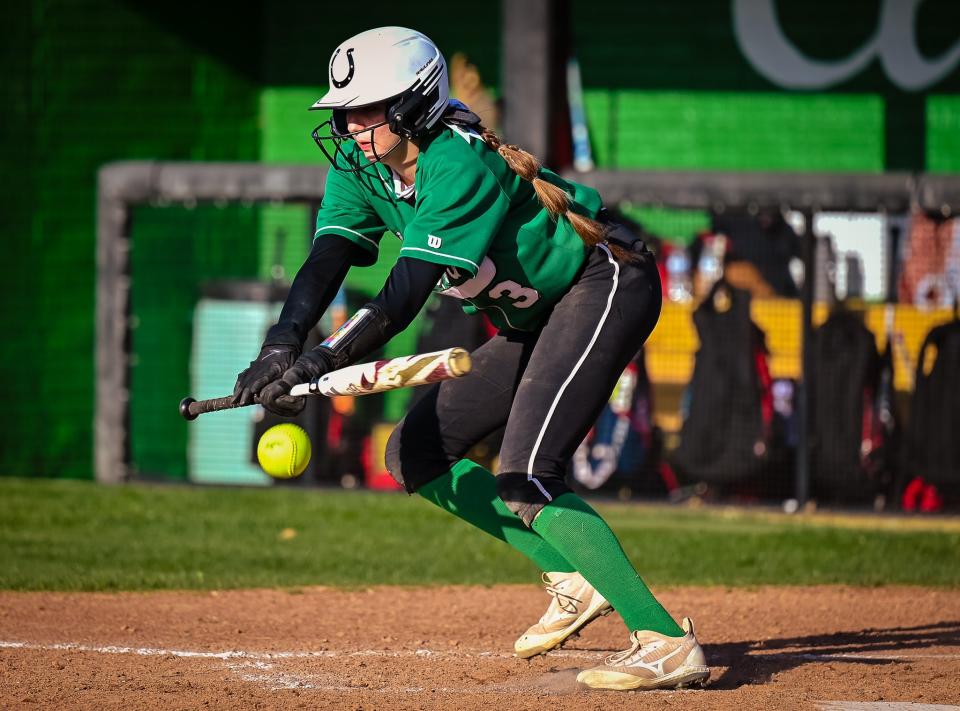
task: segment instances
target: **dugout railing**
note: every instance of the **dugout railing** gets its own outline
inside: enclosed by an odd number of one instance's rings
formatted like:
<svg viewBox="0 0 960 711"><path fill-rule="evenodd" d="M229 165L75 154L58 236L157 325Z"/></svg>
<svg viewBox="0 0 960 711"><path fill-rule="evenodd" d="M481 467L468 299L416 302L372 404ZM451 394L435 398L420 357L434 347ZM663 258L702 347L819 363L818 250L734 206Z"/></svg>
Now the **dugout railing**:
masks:
<svg viewBox="0 0 960 711"><path fill-rule="evenodd" d="M123 162L105 165L98 174L95 463L97 481L116 484L130 479L131 260L130 251L135 209L142 205L251 204L302 204L314 211L322 198L326 168L315 166L292 166L260 164ZM715 212L730 208L790 210L805 215L802 239L805 277L799 313L802 349L797 404L800 429L793 484L796 498L801 504L809 497L810 463L808 384L810 335L814 324L814 256L813 215L823 211L905 214L917 209L949 216L960 209L960 177L901 173L875 174L811 174L597 170L572 177L599 190L607 203ZM181 394L171 393L172 404Z"/></svg>

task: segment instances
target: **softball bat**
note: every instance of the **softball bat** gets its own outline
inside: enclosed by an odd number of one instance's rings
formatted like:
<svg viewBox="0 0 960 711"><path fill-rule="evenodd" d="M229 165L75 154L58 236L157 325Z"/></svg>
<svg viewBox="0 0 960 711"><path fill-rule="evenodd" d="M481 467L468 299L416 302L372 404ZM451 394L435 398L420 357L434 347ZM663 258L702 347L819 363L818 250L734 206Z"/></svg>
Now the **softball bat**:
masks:
<svg viewBox="0 0 960 711"><path fill-rule="evenodd" d="M291 388L291 396L321 395L330 396L344 395L359 396L384 392L401 388L417 386L463 376L471 370L470 355L462 348L454 347L442 351L406 356L350 366L326 374L314 382L299 384ZM232 395L218 398L198 401L188 397L180 401L179 412L185 419L192 420L201 414L239 407L232 403Z"/></svg>

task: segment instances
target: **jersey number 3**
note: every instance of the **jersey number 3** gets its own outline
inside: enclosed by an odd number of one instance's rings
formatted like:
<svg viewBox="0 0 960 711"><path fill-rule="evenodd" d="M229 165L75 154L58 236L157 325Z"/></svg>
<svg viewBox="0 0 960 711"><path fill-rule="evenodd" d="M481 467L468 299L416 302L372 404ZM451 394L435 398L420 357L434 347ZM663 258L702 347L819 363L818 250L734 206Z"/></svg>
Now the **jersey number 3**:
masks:
<svg viewBox="0 0 960 711"><path fill-rule="evenodd" d="M493 299L498 299L504 297L511 299L515 308L527 308L533 305L539 298L539 293L534 289L529 287L525 287L512 280L508 280L499 283L488 291L488 296Z"/></svg>
<svg viewBox="0 0 960 711"><path fill-rule="evenodd" d="M479 295L496 278L496 266L489 257L485 257L478 270L477 276L462 282L458 285L446 288L441 293L461 299L472 299ZM509 298L512 302L512 306L519 309L528 308L539 300L540 296L538 291L530 287L526 287L512 280L505 280L497 283L486 291L486 295L491 299ZM454 281L461 279L461 273L456 267L448 267L446 271L446 277Z"/></svg>

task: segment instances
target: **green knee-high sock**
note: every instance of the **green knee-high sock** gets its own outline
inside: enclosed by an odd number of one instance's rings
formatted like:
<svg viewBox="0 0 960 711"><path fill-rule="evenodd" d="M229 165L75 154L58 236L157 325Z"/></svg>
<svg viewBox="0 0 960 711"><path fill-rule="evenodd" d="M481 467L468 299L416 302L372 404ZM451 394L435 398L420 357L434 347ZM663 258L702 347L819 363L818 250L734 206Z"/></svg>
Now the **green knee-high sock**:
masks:
<svg viewBox="0 0 960 711"><path fill-rule="evenodd" d="M532 528L558 551L607 599L624 620L630 630L651 630L668 636L681 637L685 634L653 595L629 561L614 533L598 514L584 500L572 493L565 493L548 503L534 521Z"/></svg>
<svg viewBox="0 0 960 711"><path fill-rule="evenodd" d="M509 510L497 494L495 477L487 470L471 461L464 459L456 463L449 472L420 488L417 493L430 502L510 545L528 558L544 572L573 572L574 568L548 543L536 533L526 527L518 517Z"/></svg>

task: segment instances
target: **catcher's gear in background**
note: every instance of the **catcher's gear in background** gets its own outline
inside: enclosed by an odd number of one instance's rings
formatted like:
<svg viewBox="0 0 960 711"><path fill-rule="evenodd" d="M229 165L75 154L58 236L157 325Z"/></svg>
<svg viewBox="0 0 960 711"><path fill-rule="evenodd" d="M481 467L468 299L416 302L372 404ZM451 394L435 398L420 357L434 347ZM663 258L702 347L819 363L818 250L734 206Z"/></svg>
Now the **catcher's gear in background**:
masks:
<svg viewBox="0 0 960 711"><path fill-rule="evenodd" d="M576 482L587 489L596 490L610 483L632 488L648 484L645 480L657 458L656 445L660 437L652 422L652 390L646 371L644 353L641 349L623 372L607 403L590 433L577 450L573 459L572 474ZM661 480L656 490L661 493L665 482Z"/></svg>
<svg viewBox="0 0 960 711"><path fill-rule="evenodd" d="M312 134L318 145L336 169L359 172L366 166L351 158L341 147L342 142L353 137L347 130L346 109L386 103L385 121L363 128L363 134L387 123L397 136L416 138L436 124L447 107L449 95L449 82L445 60L436 45L424 35L416 31L400 27L382 27L363 32L347 40L336 48L329 63L329 91L311 106L311 110L333 109L331 119L318 126Z"/></svg>

